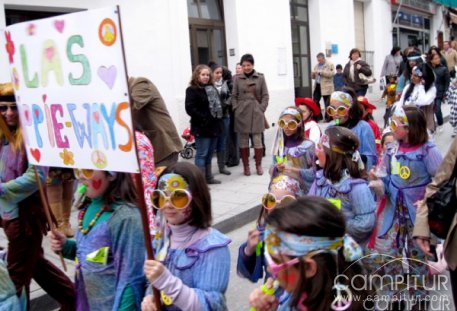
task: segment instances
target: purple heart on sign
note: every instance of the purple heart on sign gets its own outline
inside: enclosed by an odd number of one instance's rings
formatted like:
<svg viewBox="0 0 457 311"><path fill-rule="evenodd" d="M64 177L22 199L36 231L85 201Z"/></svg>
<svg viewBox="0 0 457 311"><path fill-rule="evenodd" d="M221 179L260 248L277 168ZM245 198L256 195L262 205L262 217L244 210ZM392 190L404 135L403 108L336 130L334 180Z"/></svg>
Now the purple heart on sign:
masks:
<svg viewBox="0 0 457 311"><path fill-rule="evenodd" d="M100 66L102 67L99 67L97 73L98 75L105 84L111 89L113 88L116 79L117 71L117 70L115 66L111 66L108 68L104 66Z"/></svg>

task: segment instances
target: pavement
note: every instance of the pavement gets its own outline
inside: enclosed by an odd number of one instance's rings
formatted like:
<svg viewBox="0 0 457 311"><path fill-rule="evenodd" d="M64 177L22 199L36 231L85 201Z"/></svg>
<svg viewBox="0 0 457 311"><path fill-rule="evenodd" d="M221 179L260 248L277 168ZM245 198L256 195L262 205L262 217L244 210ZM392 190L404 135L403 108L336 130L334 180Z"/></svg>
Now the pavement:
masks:
<svg viewBox="0 0 457 311"><path fill-rule="evenodd" d="M213 160L213 175L223 183L216 185L210 185L214 227L229 235L233 231L255 220L259 212L260 206L260 199L267 190L269 182L268 168L272 165L272 156L264 157L262 163L265 173L259 177L255 172L255 165L252 157L254 152L251 152L250 160L251 170L251 177L243 176L243 165L229 168L231 175L223 175L218 173L216 159ZM38 285L33 282L31 288L32 310L48 311L57 308L55 303ZM443 132L437 134L435 139L443 154L447 151L451 137L452 129L449 124L445 123ZM379 94L367 95L369 101L379 107L374 112L374 118L379 125L383 125L384 104L379 101ZM271 154L271 146L277 128L274 123L270 128L265 131L265 138L267 154ZM47 239L44 239L43 245L45 252L45 256L61 268L60 260L56 254L50 250ZM67 275L73 280L75 266L73 261L65 260L68 268ZM241 244L242 240L232 243L231 251L232 259L236 265L237 250L236 246ZM244 285L233 289L231 284L228 293L233 292L234 300L241 292L245 293ZM77 228L77 211L73 210L71 217L72 228ZM446 122L450 111L449 105L443 105L442 109ZM0 231L0 246L6 246L7 244L3 231ZM230 308L229 310L240 310L237 305L233 305L234 309ZM323 129L327 124L320 124ZM186 160L180 160L193 162L194 159Z"/></svg>

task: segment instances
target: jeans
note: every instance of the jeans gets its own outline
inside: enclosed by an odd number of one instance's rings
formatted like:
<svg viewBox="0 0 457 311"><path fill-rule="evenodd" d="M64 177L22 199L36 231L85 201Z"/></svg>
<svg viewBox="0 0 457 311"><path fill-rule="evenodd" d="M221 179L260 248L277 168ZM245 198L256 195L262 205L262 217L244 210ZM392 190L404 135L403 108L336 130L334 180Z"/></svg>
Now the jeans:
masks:
<svg viewBox="0 0 457 311"><path fill-rule="evenodd" d="M195 165L198 167L204 167L211 164L212 157L216 146L217 141L217 137L196 137L195 140L196 148Z"/></svg>
<svg viewBox="0 0 457 311"><path fill-rule="evenodd" d="M442 126L444 122L443 119L442 111L441 110L442 98L435 98L434 107L434 109L437 121L438 126Z"/></svg>
<svg viewBox="0 0 457 311"><path fill-rule="evenodd" d="M356 95L359 96L365 96L367 92L368 88L367 86L367 88L363 88L356 91Z"/></svg>
<svg viewBox="0 0 457 311"><path fill-rule="evenodd" d="M217 143L216 147L217 153L224 153L227 148L227 142L229 130L230 122L230 117L228 116L226 116L222 118L223 124L224 129L220 136L217 139Z"/></svg>

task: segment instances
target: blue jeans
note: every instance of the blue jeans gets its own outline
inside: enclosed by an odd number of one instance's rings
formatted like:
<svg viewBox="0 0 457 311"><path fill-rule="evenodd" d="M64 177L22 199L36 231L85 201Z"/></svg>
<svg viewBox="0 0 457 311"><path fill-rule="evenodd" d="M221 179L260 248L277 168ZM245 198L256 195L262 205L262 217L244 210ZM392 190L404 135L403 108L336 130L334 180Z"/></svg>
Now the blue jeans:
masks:
<svg viewBox="0 0 457 311"><path fill-rule="evenodd" d="M224 129L220 136L217 139L217 145L216 147L217 153L224 153L227 148L227 140L229 131L230 121L230 117L228 116L222 118L223 124Z"/></svg>
<svg viewBox="0 0 457 311"><path fill-rule="evenodd" d="M360 90L356 91L356 95L359 96L365 96L367 92L368 88L361 88L363 89L358 89Z"/></svg>
<svg viewBox="0 0 457 311"><path fill-rule="evenodd" d="M196 137L195 140L196 152L195 161L195 165L199 167L204 167L211 164L211 162L214 150L216 146L217 141L217 137Z"/></svg>
<svg viewBox="0 0 457 311"><path fill-rule="evenodd" d="M435 113L437 120L437 122L438 126L442 126L444 122L443 119L442 111L441 110L442 98L435 98L434 107Z"/></svg>

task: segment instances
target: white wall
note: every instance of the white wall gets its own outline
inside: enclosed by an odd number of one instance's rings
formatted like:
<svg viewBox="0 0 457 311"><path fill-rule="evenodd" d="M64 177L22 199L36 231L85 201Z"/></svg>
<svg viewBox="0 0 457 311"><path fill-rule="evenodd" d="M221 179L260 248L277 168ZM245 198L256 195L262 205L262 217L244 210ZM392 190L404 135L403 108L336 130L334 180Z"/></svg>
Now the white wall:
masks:
<svg viewBox="0 0 457 311"><path fill-rule="evenodd" d="M5 18L4 13L5 5L10 8L12 6L23 6L37 10L48 11L54 8L64 6L73 9L89 9L105 7L119 4L121 9L121 15L128 70L130 76L144 76L152 80L158 87L165 101L179 131L188 126L188 118L184 109L184 101L185 91L191 76L190 44L189 39L187 5L185 1L121 0L116 1L108 0L69 0L65 1L51 0L33 0L33 6L30 6L31 1L25 0L12 0L4 1L0 0L0 28L5 28ZM4 59L0 61L0 82L9 80L7 65Z"/></svg>
<svg viewBox="0 0 457 311"><path fill-rule="evenodd" d="M235 56L228 56L229 67L234 71L235 65L245 53L253 54L255 61L255 68L265 76L270 95L270 103L267 112L267 117L270 122L274 122L283 108L294 104L294 88L292 58L290 11L289 0L231 0L224 2L225 21L227 40L227 55L230 48L235 48Z"/></svg>

